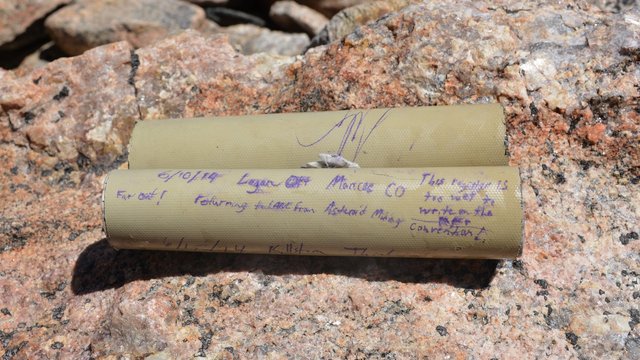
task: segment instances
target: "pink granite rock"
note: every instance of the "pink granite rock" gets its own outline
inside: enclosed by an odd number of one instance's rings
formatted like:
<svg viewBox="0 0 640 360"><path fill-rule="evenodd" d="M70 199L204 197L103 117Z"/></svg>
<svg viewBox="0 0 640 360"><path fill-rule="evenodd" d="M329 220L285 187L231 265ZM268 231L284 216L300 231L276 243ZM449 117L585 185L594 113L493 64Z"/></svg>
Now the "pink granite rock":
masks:
<svg viewBox="0 0 640 360"><path fill-rule="evenodd" d="M62 174L68 167L75 168L91 165L112 164L117 158L125 154L129 136L135 121L139 118L134 87L128 82L131 71L131 48L125 41L94 49L79 57L61 59L21 77L8 73L0 84L0 138L2 142L18 145L11 150L18 154L19 160L15 165L22 171L51 170L55 169Z"/></svg>
<svg viewBox="0 0 640 360"><path fill-rule="evenodd" d="M430 2L410 6L359 28L342 40L310 50L304 57L242 56L221 37L208 38L191 31L132 53L124 42L95 49L77 58L58 60L26 76L0 70L0 134L0 312L0 349L6 358L276 358L548 358L638 358L640 354L640 244L639 235L640 171L638 98L640 17L637 12L615 15L585 4L462 1ZM519 260L482 261L358 258L291 257L112 250L103 238L100 204L101 168L118 166L114 156L80 161L90 166L45 170L63 154L48 142L71 136L77 149L97 148L98 142L80 134L110 119L152 119L166 117L341 109L357 107L426 105L499 101L506 109L511 164L522 169L526 240L523 256ZM30 129L54 121L41 115L56 111L79 114L48 136L28 136ZM112 126L106 138L127 142L127 132ZM69 94L60 104L53 99L68 81ZM20 115L35 108L38 117L27 120ZM83 118L95 113L103 122Z"/></svg>
<svg viewBox="0 0 640 360"><path fill-rule="evenodd" d="M271 19L283 29L291 31L301 31L306 33L310 36L315 36L325 27L329 20L322 14L310 8L292 1L278 1L271 6L269 15Z"/></svg>
<svg viewBox="0 0 640 360"><path fill-rule="evenodd" d="M104 0L90 1L82 0L59 11L48 18L45 23L48 32L58 46L69 54L76 55L96 46L119 41L126 40L136 48L151 44L156 41L186 29L197 29L204 26L205 20L204 11L197 6L176 0Z"/></svg>
<svg viewBox="0 0 640 360"><path fill-rule="evenodd" d="M42 26L42 22L45 17L59 7L70 2L70 0L0 0L0 50L13 49L24 45L34 40L46 37Z"/></svg>
<svg viewBox="0 0 640 360"><path fill-rule="evenodd" d="M138 105L142 118L147 119L170 118L189 116L202 116L208 112L201 109L204 104L209 104L223 114L230 114L255 111L256 107L271 102L274 86L285 78L289 65L293 62L294 58L258 54L251 56L242 56L229 43L226 36L218 36L206 37L194 31L187 31L175 37L163 41L152 47L141 49L135 53L138 65L132 78L137 91ZM234 99L227 102L228 107L222 109L217 105L224 98Z"/></svg>

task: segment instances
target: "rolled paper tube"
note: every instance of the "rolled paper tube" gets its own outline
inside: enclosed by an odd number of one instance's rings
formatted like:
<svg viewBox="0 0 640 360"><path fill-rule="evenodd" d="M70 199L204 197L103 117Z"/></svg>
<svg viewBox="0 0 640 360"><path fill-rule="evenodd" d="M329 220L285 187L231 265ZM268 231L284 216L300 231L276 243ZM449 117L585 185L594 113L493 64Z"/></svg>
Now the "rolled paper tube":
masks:
<svg viewBox="0 0 640 360"><path fill-rule="evenodd" d="M467 105L296 113L225 117L163 120L149 120L138 123L133 132L129 148L129 169L187 168L228 168L232 169L255 168L298 168L307 163L317 160L320 153L337 154L363 167L484 166L508 165L505 144L506 137L503 110L499 104Z"/></svg>
<svg viewBox="0 0 640 360"><path fill-rule="evenodd" d="M110 242L115 248L274 254L457 258L514 258L522 252L522 218L520 180L517 167L460 167L453 168L270 169L182 170L118 170L111 172L105 182L103 197L105 229Z"/></svg>

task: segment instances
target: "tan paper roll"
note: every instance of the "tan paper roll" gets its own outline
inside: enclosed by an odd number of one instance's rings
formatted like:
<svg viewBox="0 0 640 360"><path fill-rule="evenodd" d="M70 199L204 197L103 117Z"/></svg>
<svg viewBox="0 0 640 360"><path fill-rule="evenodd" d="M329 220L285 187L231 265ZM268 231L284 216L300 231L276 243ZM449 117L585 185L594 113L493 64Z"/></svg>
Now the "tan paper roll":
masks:
<svg viewBox="0 0 640 360"><path fill-rule="evenodd" d="M514 258L522 252L522 216L519 171L515 168L503 167L467 167L463 168L409 168L233 170L118 170L111 173L105 181L103 197L105 227L110 243L117 248L276 254L457 258Z"/></svg>
<svg viewBox="0 0 640 360"><path fill-rule="evenodd" d="M509 164L505 151L505 128L502 107L496 104L467 105L298 113L208 118L147 121L138 123L133 132L129 149L129 169L181 168L298 168L309 162L317 160L320 153L337 154L364 167L482 166L497 166Z"/></svg>

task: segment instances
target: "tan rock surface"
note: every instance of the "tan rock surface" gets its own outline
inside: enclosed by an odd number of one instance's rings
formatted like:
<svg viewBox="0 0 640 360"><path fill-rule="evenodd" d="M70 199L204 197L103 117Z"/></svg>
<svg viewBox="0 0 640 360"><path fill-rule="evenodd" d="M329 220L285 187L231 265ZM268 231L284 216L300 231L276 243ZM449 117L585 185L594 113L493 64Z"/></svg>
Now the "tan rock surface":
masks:
<svg viewBox="0 0 640 360"><path fill-rule="evenodd" d="M78 55L91 48L102 45L123 40L127 41L136 48L151 44L172 34L188 29L197 29L203 26L206 21L204 11L200 7L176 0L81 0L64 8L47 18L45 25L49 34L60 49L71 55Z"/></svg>

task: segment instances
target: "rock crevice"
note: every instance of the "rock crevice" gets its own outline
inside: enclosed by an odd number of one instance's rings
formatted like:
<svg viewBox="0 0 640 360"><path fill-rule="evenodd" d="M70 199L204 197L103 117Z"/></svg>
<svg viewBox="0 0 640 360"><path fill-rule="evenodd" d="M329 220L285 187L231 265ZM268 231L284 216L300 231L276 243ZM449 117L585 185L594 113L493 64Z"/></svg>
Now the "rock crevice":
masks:
<svg viewBox="0 0 640 360"><path fill-rule="evenodd" d="M138 114L138 120L142 120L142 113L140 108L140 104L138 102L138 90L136 86L135 79L137 71L140 65L140 60L135 50L131 49L131 58L130 62L131 68L128 79L128 83L133 87L134 93L136 100L136 106Z"/></svg>

